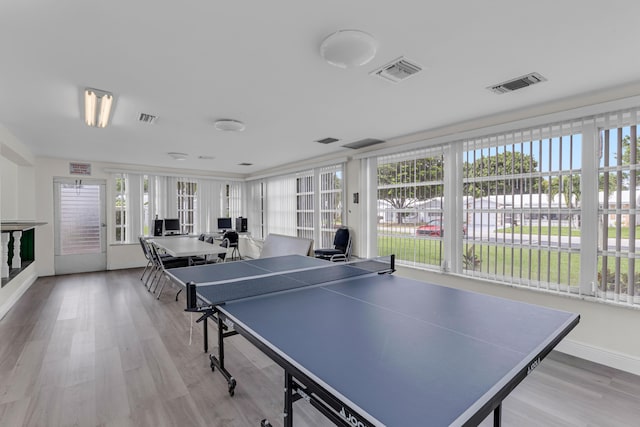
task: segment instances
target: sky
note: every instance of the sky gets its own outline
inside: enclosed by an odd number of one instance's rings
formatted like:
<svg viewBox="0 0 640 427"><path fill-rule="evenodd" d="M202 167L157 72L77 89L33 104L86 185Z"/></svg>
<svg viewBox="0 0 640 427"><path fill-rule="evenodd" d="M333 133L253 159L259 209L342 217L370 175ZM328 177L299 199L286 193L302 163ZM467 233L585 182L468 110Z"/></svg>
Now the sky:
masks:
<svg viewBox="0 0 640 427"><path fill-rule="evenodd" d="M525 142L520 144L474 150L476 159L482 156L492 156L507 151L523 152L526 155L532 155L534 159L538 162L538 171L544 172L574 169L581 169L582 141L582 134L566 135L565 136ZM611 129L609 135L609 162L608 166L615 166L617 161L617 141L618 129ZM600 167L605 166L604 162L605 158L602 152L605 144L600 143ZM465 152L464 161L473 161L474 157L473 150ZM622 137L630 135L630 128L625 126L622 130Z"/></svg>

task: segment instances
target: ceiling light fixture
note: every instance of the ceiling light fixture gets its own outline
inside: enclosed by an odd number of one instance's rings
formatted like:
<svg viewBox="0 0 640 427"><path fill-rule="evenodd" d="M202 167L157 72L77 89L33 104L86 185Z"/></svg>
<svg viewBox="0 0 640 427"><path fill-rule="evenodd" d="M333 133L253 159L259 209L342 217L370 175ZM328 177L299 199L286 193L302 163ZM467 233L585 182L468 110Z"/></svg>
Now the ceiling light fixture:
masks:
<svg viewBox="0 0 640 427"><path fill-rule="evenodd" d="M217 130L222 131L228 131L239 132L245 130L245 124L241 121L230 119L222 119L215 121L214 125Z"/></svg>
<svg viewBox="0 0 640 427"><path fill-rule="evenodd" d="M361 66L366 64L374 58L377 51L377 42L371 34L358 30L340 30L326 37L321 44L320 49L321 56L330 64L342 68L349 68Z"/></svg>
<svg viewBox="0 0 640 427"><path fill-rule="evenodd" d="M84 92L85 96L85 121L88 126L103 128L107 126L110 116L113 103L113 94L109 92L91 88L86 88Z"/></svg>
<svg viewBox="0 0 640 427"><path fill-rule="evenodd" d="M166 153L175 160L180 161L185 161L188 156L189 155L185 153L173 152Z"/></svg>

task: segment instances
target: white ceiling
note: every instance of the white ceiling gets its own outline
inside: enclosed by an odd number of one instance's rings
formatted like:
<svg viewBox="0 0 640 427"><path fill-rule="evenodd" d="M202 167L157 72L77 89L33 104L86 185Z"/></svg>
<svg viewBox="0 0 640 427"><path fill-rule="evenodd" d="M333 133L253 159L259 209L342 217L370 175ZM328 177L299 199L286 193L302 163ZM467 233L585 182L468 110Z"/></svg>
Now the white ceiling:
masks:
<svg viewBox="0 0 640 427"><path fill-rule="evenodd" d="M640 80L640 58L638 54L640 2L636 0L586 2L582 0L400 1L345 0L197 1L108 0L103 2L82 0L3 0L0 9L0 121L37 155L88 161L98 161L248 174L314 157L354 154L340 145L370 137L386 140L439 127L635 83ZM376 57L364 67L345 70L328 65L319 55L319 45L327 35L341 29L359 29L374 35L380 44ZM114 92L116 99L112 122L105 130L85 126L81 93L86 86ZM423 66L425 71L397 85L369 76L369 72L402 55ZM496 96L485 87L535 71L544 75L549 81L512 93ZM221 117L245 121L246 130L240 133L218 132L212 123ZM160 116L154 125L137 122L139 112ZM187 161L177 162L166 154L174 150L190 154ZM331 136L341 141L325 146L313 141ZM215 156L214 160L197 160L197 156ZM249 167L237 166L241 161L255 164Z"/></svg>

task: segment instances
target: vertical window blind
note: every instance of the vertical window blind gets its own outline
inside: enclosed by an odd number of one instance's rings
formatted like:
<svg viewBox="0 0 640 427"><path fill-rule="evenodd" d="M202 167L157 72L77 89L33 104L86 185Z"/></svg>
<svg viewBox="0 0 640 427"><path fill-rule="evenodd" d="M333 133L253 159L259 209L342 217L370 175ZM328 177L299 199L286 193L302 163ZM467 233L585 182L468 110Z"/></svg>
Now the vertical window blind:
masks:
<svg viewBox="0 0 640 427"><path fill-rule="evenodd" d="M640 301L640 257L638 250L640 191L638 176L640 165L638 126L640 122L640 109L631 109L447 143L440 148L445 154L439 154L437 147L377 157L377 234L379 255L395 253L401 263L436 268L454 264L456 273L550 292L593 296L608 302L637 305ZM447 180L457 176L461 177L460 186ZM447 224L448 217L459 218L458 224ZM445 249L444 245L460 248L459 253ZM445 257L457 257L453 263ZM445 203L450 196L455 203Z"/></svg>
<svg viewBox="0 0 640 427"><path fill-rule="evenodd" d="M377 205L378 255L395 254L398 262L407 265L440 266L443 260L443 247L442 238L446 226L443 214L444 190L444 160L442 148L426 149L378 157L377 188Z"/></svg>
<svg viewBox="0 0 640 427"><path fill-rule="evenodd" d="M240 216L242 211L243 182L228 184L217 180L156 175L143 175L132 173L113 173L111 178L113 199L113 243L134 243L139 235L149 235L154 218L180 218L182 232L192 234L217 230L217 218L222 216L225 209L225 215ZM228 196L223 197L224 188L229 188Z"/></svg>

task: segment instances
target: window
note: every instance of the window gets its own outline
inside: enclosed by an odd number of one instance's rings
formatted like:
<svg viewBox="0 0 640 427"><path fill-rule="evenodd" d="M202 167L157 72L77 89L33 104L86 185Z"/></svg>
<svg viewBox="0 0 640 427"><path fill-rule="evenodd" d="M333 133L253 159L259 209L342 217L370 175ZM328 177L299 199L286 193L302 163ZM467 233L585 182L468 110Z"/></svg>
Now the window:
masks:
<svg viewBox="0 0 640 427"><path fill-rule="evenodd" d="M114 241L117 243L123 243L127 242L127 180L125 174L116 174L115 179L115 193L114 208L115 212Z"/></svg>
<svg viewBox="0 0 640 427"><path fill-rule="evenodd" d="M223 187L223 200L221 216L225 217L234 218L240 217L242 214L242 185L238 183L234 183L232 184L225 184Z"/></svg>
<svg viewBox="0 0 640 427"><path fill-rule="evenodd" d="M299 175L296 179L296 236L304 238L313 239L314 235L314 210L315 206L314 177L312 172Z"/></svg>
<svg viewBox="0 0 640 427"><path fill-rule="evenodd" d="M440 266L443 260L443 245L442 238L446 226L443 214L444 190L444 160L441 148L391 155L378 158L377 181L377 205L378 255L395 254L398 262L409 265Z"/></svg>
<svg viewBox="0 0 640 427"><path fill-rule="evenodd" d="M178 217L180 220L181 228L182 233L190 234L194 233L194 225L196 222L197 200L196 194L197 190L197 183L183 179L179 179L177 183L177 205Z"/></svg>
<svg viewBox="0 0 640 427"><path fill-rule="evenodd" d="M265 188L265 183L262 181L252 181L247 184L248 198L248 230L252 236L258 239L263 239L265 236L265 200L264 196Z"/></svg>
<svg viewBox="0 0 640 427"><path fill-rule="evenodd" d="M377 243L379 256L395 253L399 263L443 270L470 276L557 293L596 297L604 301L625 304L640 304L640 255L638 250L640 191L638 172L640 168L640 109L631 109L569 120L564 122L449 142L437 147L377 157Z"/></svg>
<svg viewBox="0 0 640 427"><path fill-rule="evenodd" d="M636 240L639 235L638 222L640 195L637 173L639 166L639 144L637 125L604 129L600 134L599 195L598 274L597 283L599 297L618 302L638 303L640 292L640 257Z"/></svg>
<svg viewBox="0 0 640 427"><path fill-rule="evenodd" d="M149 231L151 228L150 200L149 183L149 176L145 175L143 177L143 214L142 218L143 224L143 229L142 234L146 236L149 235Z"/></svg>
<svg viewBox="0 0 640 427"><path fill-rule="evenodd" d="M341 165L322 168L319 173L319 179L320 185L319 192L320 204L319 202L320 225L320 247L326 248L332 246L336 231L336 229L343 225L342 213L343 209L342 194L342 169Z"/></svg>
<svg viewBox="0 0 640 427"><path fill-rule="evenodd" d="M582 136L578 133L561 133L567 129L558 126L543 128L467 141L463 145L463 217L466 224L466 238L463 246L462 263L466 274L557 291L578 292L580 276L580 220Z"/></svg>
<svg viewBox="0 0 640 427"><path fill-rule="evenodd" d="M343 164L337 164L287 175L270 177L264 180L248 182L249 199L248 203L249 225L253 233L275 233L313 239L316 247L328 247L332 245L336 229L343 224Z"/></svg>

